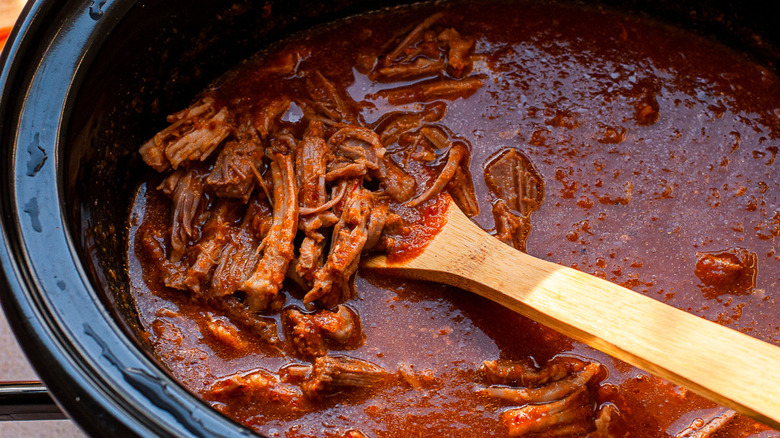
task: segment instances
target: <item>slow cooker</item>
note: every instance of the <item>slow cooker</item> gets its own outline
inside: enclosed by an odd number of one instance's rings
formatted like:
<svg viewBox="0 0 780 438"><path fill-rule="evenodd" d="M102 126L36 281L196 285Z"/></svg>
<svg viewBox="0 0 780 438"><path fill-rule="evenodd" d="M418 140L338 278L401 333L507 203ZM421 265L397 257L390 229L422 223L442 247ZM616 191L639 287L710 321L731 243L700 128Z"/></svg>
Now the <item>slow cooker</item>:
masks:
<svg viewBox="0 0 780 438"><path fill-rule="evenodd" d="M143 170L136 148L157 131L164 116L186 106L190 98L229 68L283 36L333 19L400 3L395 1L337 0L312 3L303 0L218 2L118 0L29 0L2 54L0 110L0 259L3 275L0 294L5 312L24 351L59 406L89 434L100 436L255 436L252 432L215 411L180 385L158 364L142 335L128 291L126 267L127 221L132 193ZM703 33L749 53L773 69L780 60L780 36L774 2L693 1L607 0L598 3L647 14Z"/></svg>

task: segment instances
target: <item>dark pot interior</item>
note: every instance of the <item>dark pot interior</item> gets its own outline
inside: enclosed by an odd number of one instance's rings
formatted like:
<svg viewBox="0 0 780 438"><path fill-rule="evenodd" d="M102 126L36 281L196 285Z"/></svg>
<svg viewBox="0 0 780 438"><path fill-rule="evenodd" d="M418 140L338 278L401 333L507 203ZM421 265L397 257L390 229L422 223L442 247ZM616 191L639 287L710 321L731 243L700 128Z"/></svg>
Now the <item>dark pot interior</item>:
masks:
<svg viewBox="0 0 780 438"><path fill-rule="evenodd" d="M1 157L2 263L7 279L3 296L5 309L28 356L61 405L87 432L99 435L151 434L181 436L217 436L249 433L215 412L174 382L156 363L140 332L129 293L126 269L127 219L133 190L146 170L136 152L140 144L165 125L165 116L188 105L192 97L225 71L282 36L340 17L401 2L347 0L311 3L302 0L272 1L201 2L198 6L183 0L160 2L95 0L91 3L31 1L4 54L1 139L4 146ZM780 59L780 38L770 1L753 2L750 6L728 1L601 1L692 28L744 50L773 68Z"/></svg>

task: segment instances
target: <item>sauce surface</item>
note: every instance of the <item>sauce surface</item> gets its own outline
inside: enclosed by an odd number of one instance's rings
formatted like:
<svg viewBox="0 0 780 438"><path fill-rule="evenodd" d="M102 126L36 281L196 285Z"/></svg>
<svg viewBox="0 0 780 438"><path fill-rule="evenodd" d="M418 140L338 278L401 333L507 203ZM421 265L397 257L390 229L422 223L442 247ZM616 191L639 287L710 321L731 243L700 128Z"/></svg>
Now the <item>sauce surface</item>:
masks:
<svg viewBox="0 0 780 438"><path fill-rule="evenodd" d="M775 74L740 54L689 33L637 17L602 10L547 4L480 3L405 8L352 18L291 38L218 80L211 91L219 103L237 113L253 113L280 94L303 101L307 99L295 73L270 82L268 71L291 55L297 60L294 73L315 69L350 96L364 125L381 126L387 114L420 112L441 101L447 110L437 123L448 128L451 142L468 145L468 168L478 209L472 217L481 227L500 236L507 231L496 220L519 217L521 229L508 238L529 254L599 276L684 310L774 344L780 343L780 306L775 299L780 273L776 244L780 231L780 173L776 159L780 142L780 82ZM130 276L140 318L158 357L182 383L224 413L268 436L507 436L506 413L522 404L503 400L481 390L490 385L483 362L528 363L540 370L560 359L601 364L600 378L587 382L593 413L610 405L616 413L606 436L680 437L725 412L723 408L471 294L447 286L380 277L358 270L353 284L358 296L344 303L359 319L361 339L328 351L369 362L397 376L366 389L335 391L316 401L316 409L289 410L261 400L214 395L213 382L261 369L274 374L306 361L237 328L235 321L181 291L165 287L152 258L139 242L145 229L169 229L172 203L157 187L162 179L155 175L139 188L130 222ZM364 64L440 10L435 29L452 29L475 40L470 70L456 81L480 80L480 87L452 98L429 98L419 92L393 93L393 89L431 80L427 77L385 81L372 76ZM445 197L439 195L414 208L395 202L390 207L409 228L384 233L392 257L413 256L417 247L442 224L435 222ZM708 437L766 437L778 434L742 416L728 416ZM418 194L433 184L446 159L426 165L409 160L405 169L418 180ZM291 281L283 283L284 308L304 309L302 290ZM281 118L302 135L304 111L290 107ZM387 146L387 155L401 163L409 150L400 140ZM262 314L276 323L279 339L287 338L279 311ZM226 342L213 327L216 321L234 336ZM569 434L598 436L594 427Z"/></svg>

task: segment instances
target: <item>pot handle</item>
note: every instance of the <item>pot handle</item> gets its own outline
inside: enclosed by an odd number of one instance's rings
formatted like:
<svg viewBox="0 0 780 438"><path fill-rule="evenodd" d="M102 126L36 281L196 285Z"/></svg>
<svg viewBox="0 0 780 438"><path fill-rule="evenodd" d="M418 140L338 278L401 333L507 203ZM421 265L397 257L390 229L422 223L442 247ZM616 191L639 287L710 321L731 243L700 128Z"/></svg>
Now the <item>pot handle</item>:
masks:
<svg viewBox="0 0 780 438"><path fill-rule="evenodd" d="M43 420L55 420L68 418L55 403L43 383L39 381L19 381L17 382L0 382L0 421Z"/></svg>

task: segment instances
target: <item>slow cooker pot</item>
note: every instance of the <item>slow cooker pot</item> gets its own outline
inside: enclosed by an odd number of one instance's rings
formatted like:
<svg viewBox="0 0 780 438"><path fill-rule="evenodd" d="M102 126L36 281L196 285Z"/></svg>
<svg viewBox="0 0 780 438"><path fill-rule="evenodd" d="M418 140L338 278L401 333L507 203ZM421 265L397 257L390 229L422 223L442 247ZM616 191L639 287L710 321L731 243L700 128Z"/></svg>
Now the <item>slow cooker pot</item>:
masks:
<svg viewBox="0 0 780 438"><path fill-rule="evenodd" d="M101 436L149 435L168 436L252 436L251 432L223 416L179 385L156 361L141 332L129 294L126 270L127 220L132 192L143 170L136 148L162 127L164 116L186 106L190 98L229 68L284 35L343 16L400 3L395 1L337 0L312 4L304 0L215 2L111 0L73 1L30 0L3 53L0 105L0 260L5 278L0 287L4 309L22 347L61 408L88 433ZM773 68L780 59L780 39L772 0L751 2L750 6L728 1L614 1L601 3L637 11L690 27L741 48Z"/></svg>

